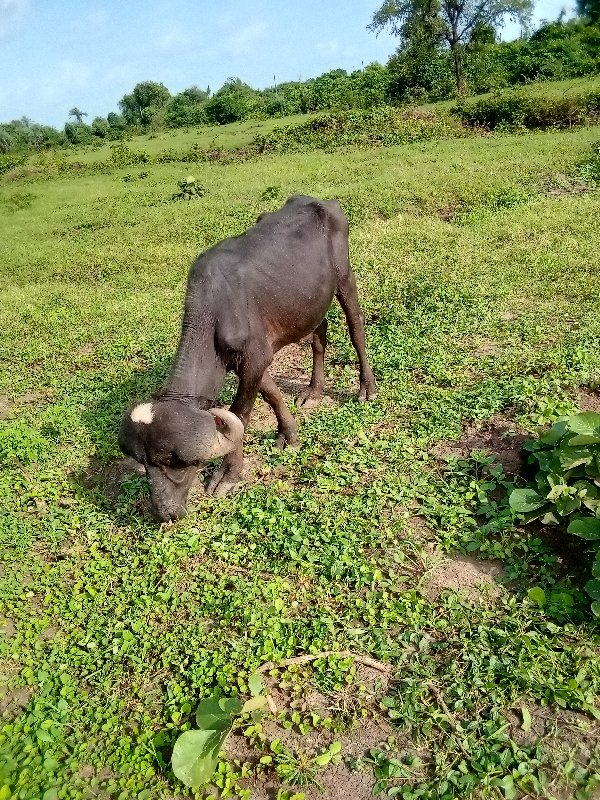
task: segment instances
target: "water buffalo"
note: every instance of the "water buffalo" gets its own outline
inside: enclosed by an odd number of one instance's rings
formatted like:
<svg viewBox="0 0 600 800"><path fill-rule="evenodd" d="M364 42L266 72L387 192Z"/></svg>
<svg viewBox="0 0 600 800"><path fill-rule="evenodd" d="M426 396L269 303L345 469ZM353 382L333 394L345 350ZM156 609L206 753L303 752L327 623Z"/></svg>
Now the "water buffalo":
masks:
<svg viewBox="0 0 600 800"><path fill-rule="evenodd" d="M239 481L243 465L242 440L258 391L274 411L278 425L278 446L298 444L296 423L268 370L274 354L282 347L312 335L313 368L310 383L298 397L298 406L316 406L323 391L327 322L325 317L334 297L340 300L360 366L359 401L375 398L376 382L366 354L364 327L348 253L348 223L338 202L294 195L278 211L261 215L255 225L243 234L222 241L197 257L189 273L180 341L166 386L150 401L134 405L125 414L118 439L122 451L144 465L150 484L154 512L164 522L184 516L188 492L200 463L219 456L224 456L206 491L220 497ZM230 411L212 408L230 369L240 380Z"/></svg>

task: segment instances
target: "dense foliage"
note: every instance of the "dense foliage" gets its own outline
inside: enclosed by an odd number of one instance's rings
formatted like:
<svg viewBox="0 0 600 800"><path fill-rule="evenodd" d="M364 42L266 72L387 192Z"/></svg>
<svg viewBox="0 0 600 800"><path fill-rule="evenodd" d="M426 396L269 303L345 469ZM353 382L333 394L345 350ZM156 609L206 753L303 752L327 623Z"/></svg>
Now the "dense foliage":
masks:
<svg viewBox="0 0 600 800"><path fill-rule="evenodd" d="M0 125L0 153L33 152L64 145L80 145L118 139L144 131L205 125L221 125L253 118L262 119L312 112L368 109L383 105L399 105L452 98L456 91L456 56L446 44L434 22L421 19L405 26L401 45L385 65L374 63L351 73L339 68L304 82L288 82L257 91L237 78L229 78L216 93L193 86L173 96L163 84L147 81L139 83L119 101L120 113L111 112L106 117L95 116L89 124L83 120L89 114L74 106L62 133L49 126L38 125L25 118ZM478 93L526 84L533 81L578 77L600 73L600 24L590 11L586 19L546 23L530 35L511 42L498 42L495 27L482 19L469 27L469 38L460 44L461 80L465 93Z"/></svg>
<svg viewBox="0 0 600 800"><path fill-rule="evenodd" d="M566 531L589 542L592 580L586 582L585 589L592 599L592 610L596 616L600 616L600 419L600 413L588 411L560 419L547 430L541 432L539 438L528 441L524 446L529 455L528 462L535 470L532 486L528 488L514 489L510 496L510 506L528 522L541 518L545 525L558 525L565 517L571 519Z"/></svg>

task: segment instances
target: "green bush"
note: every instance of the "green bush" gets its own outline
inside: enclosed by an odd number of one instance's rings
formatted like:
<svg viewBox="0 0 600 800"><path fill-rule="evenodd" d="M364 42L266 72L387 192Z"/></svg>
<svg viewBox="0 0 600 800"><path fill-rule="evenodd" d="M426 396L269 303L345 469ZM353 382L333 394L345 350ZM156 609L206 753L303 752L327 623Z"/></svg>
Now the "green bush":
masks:
<svg viewBox="0 0 600 800"><path fill-rule="evenodd" d="M122 167L140 164L147 164L151 161L149 154L145 152L134 152L128 147L124 141L120 140L110 144L111 152L110 161L113 167Z"/></svg>
<svg viewBox="0 0 600 800"><path fill-rule="evenodd" d="M24 164L26 160L26 155L14 154L0 154L0 175Z"/></svg>
<svg viewBox="0 0 600 800"><path fill-rule="evenodd" d="M600 185L600 142L596 142L593 146L593 154L577 165L575 172L576 176L590 184L595 185Z"/></svg>
<svg viewBox="0 0 600 800"><path fill-rule="evenodd" d="M518 128L531 129L566 128L586 123L595 122L600 119L600 92L596 91L581 95L564 96L556 98L531 95L521 91L509 91L495 94L474 104L458 105L452 109L452 113L459 117L466 125L493 130L499 128Z"/></svg>
<svg viewBox="0 0 600 800"><path fill-rule="evenodd" d="M595 615L600 615L600 412L582 412L559 420L536 439L526 442L524 448L529 454L528 463L536 469L533 484L526 488L513 489L508 500L511 507L526 523L541 518L543 523L557 525L564 519L572 516L567 532L590 542L593 579L586 584L585 589L593 600L592 609Z"/></svg>
<svg viewBox="0 0 600 800"><path fill-rule="evenodd" d="M266 134L255 136L254 143L260 152L283 152L321 149L330 150L343 146L352 145L373 146L380 145L387 146L468 135L464 127L451 117L426 111L404 110L389 106L380 106L364 111L352 111L320 115L299 125L277 128Z"/></svg>

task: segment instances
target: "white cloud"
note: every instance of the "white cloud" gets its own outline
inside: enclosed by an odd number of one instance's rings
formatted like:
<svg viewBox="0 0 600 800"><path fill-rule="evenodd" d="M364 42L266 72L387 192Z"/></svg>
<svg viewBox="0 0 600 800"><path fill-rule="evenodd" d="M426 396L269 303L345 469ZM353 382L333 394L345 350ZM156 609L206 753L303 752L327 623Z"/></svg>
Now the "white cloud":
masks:
<svg viewBox="0 0 600 800"><path fill-rule="evenodd" d="M0 0L0 38L7 36L18 28L27 15L30 7L30 0Z"/></svg>
<svg viewBox="0 0 600 800"><path fill-rule="evenodd" d="M227 50L231 55L250 55L264 36L267 31L267 24L264 22L257 22L246 25L235 32L227 35L224 42Z"/></svg>
<svg viewBox="0 0 600 800"><path fill-rule="evenodd" d="M171 25L160 34L157 43L159 50L164 51L178 50L189 47L193 41L191 33L178 25Z"/></svg>
<svg viewBox="0 0 600 800"><path fill-rule="evenodd" d="M339 43L337 39L333 39L323 42L318 42L316 45L316 49L318 53L322 56L332 56L337 55L340 51L340 47Z"/></svg>
<svg viewBox="0 0 600 800"><path fill-rule="evenodd" d="M42 81L40 88L40 97L44 102L54 104L61 102L73 105L78 103L75 93L89 86L92 78L92 71L85 65L64 58L55 70Z"/></svg>

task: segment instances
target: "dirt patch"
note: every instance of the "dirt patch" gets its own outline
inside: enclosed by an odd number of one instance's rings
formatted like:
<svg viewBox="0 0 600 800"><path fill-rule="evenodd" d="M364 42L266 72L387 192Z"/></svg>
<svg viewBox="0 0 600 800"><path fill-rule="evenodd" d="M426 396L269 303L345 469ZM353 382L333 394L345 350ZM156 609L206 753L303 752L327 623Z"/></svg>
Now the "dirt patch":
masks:
<svg viewBox="0 0 600 800"><path fill-rule="evenodd" d="M436 213L439 219L444 222L448 223L452 223L461 209L457 206L449 205L438 209Z"/></svg>
<svg viewBox="0 0 600 800"><path fill-rule="evenodd" d="M351 730L341 734L334 734L328 731L310 731L305 737L294 731L287 731L272 720L262 724L268 739L279 738L287 749L295 753L315 754L335 740L341 742L343 758L353 758L367 754L369 750L384 742L392 735L397 736L397 732L384 720L369 719L364 721ZM303 791L307 800L350 800L366 800L372 797L372 789L375 782L372 770L368 769L360 772L351 770L345 762L341 762L330 766L318 773L317 778L322 790L313 785L297 791ZM225 751L229 759L243 763L257 764L262 753L254 749L242 735L234 734L226 740ZM249 786L253 800L274 800L281 785L270 777L264 781L256 780Z"/></svg>
<svg viewBox="0 0 600 800"><path fill-rule="evenodd" d="M13 620L9 618L0 618L0 636L2 636L6 639L13 637L16 631L16 628Z"/></svg>
<svg viewBox="0 0 600 800"><path fill-rule="evenodd" d="M464 343L476 358L481 358L495 356L502 352L503 348L502 344L492 339L481 337L474 337Z"/></svg>
<svg viewBox="0 0 600 800"><path fill-rule="evenodd" d="M600 391L582 388L577 391L575 397L575 401L582 411L587 411L600 412Z"/></svg>
<svg viewBox="0 0 600 800"><path fill-rule="evenodd" d="M104 466L97 458L91 457L87 472L80 479L81 485L88 489L100 488L107 498L114 503L120 494L122 484L126 479L136 476L145 476L145 470L143 466L130 457L115 459Z"/></svg>
<svg viewBox="0 0 600 800"><path fill-rule="evenodd" d="M0 420L5 420L9 418L11 414L14 403L12 403L8 397L4 395L0 395Z"/></svg>
<svg viewBox="0 0 600 800"><path fill-rule="evenodd" d="M433 601L445 590L452 590L456 592L469 602L474 604L479 602L486 597L498 597L502 592L501 586L496 582L504 575L501 563L497 561L482 561L469 556L459 555L447 559L440 553L440 563L429 572L425 579L421 588L421 592L428 600Z"/></svg>
<svg viewBox="0 0 600 800"><path fill-rule="evenodd" d="M564 197L577 196L589 192L591 189L590 185L583 181L563 173L557 173L557 174L546 176L543 181L546 196L559 199Z"/></svg>
<svg viewBox="0 0 600 800"><path fill-rule="evenodd" d="M507 475L519 475L523 469L525 461L522 453L522 445L529 437L528 433L507 416L499 414L483 422L467 423L464 428L462 436L456 441L444 440L435 445L431 451L436 458L446 461L451 458L467 458L473 450L482 450L494 455L503 468Z"/></svg>
<svg viewBox="0 0 600 800"><path fill-rule="evenodd" d="M16 717L28 704L34 693L34 687L23 687L11 690L4 690L0 697L0 716L4 716L10 718Z"/></svg>
<svg viewBox="0 0 600 800"><path fill-rule="evenodd" d="M562 765L569 760L573 761L583 770L596 770L600 737L600 723L589 715L579 712L538 706L532 703L521 703L521 710L514 707L505 712L506 719L510 724L510 737L520 745L531 746L537 742L541 743L548 756L549 782L548 795L559 800L569 800L576 796L576 788L573 784L567 785ZM528 730L523 730L523 706L529 713L531 722ZM600 793L580 795L591 798L599 798Z"/></svg>

